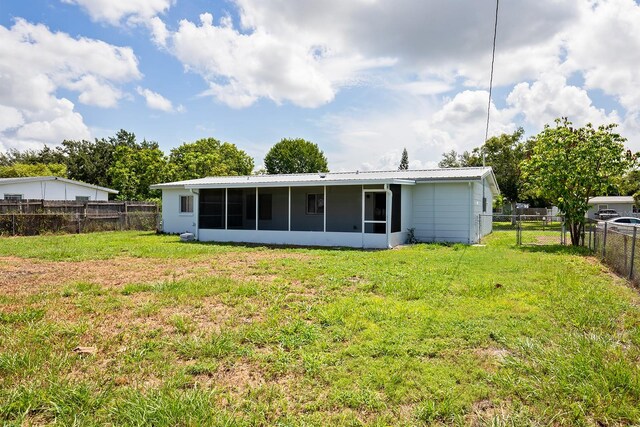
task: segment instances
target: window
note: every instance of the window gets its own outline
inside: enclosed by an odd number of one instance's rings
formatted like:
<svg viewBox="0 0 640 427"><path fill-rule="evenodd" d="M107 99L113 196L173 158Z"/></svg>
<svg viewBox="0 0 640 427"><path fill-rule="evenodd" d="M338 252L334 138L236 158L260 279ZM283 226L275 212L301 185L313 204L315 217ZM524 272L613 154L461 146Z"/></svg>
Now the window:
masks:
<svg viewBox="0 0 640 427"><path fill-rule="evenodd" d="M261 220L272 220L272 194L259 194L259 206L258 204L259 218Z"/></svg>
<svg viewBox="0 0 640 427"><path fill-rule="evenodd" d="M180 196L180 213L193 213L193 196L189 195L190 196Z"/></svg>
<svg viewBox="0 0 640 427"><path fill-rule="evenodd" d="M89 196L76 196L75 199L76 201L83 202L87 202L91 199L90 198Z"/></svg>
<svg viewBox="0 0 640 427"><path fill-rule="evenodd" d="M487 212L487 198L485 197L483 197L482 202L482 212L485 213Z"/></svg>
<svg viewBox="0 0 640 427"><path fill-rule="evenodd" d="M324 213L324 194L307 194L307 204L306 213L310 215L318 215Z"/></svg>
<svg viewBox="0 0 640 427"><path fill-rule="evenodd" d="M608 209L608 205L606 204L599 204L598 206L598 210L604 210Z"/></svg>
<svg viewBox="0 0 640 427"><path fill-rule="evenodd" d="M18 201L23 200L23 195L21 194L4 194L4 199L7 200L11 200Z"/></svg>

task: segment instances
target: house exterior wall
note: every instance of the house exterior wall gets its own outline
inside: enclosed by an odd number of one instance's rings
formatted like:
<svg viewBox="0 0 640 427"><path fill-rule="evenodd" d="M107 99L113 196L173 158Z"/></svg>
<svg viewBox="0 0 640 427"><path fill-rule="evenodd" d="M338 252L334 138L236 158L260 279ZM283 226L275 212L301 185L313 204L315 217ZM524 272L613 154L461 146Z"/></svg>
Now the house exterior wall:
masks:
<svg viewBox="0 0 640 427"><path fill-rule="evenodd" d="M206 241L231 242L247 242L265 244L292 245L311 246L327 246L364 248L387 248L386 234L371 234L336 232L295 231L243 230L225 230L203 229L199 231L199 240Z"/></svg>
<svg viewBox="0 0 640 427"><path fill-rule="evenodd" d="M106 191L95 189L71 183L55 180L4 184L0 184L0 198L4 199L6 194L21 194L24 199L53 200L75 201L77 197L88 197L92 201L108 201L108 194Z"/></svg>
<svg viewBox="0 0 640 427"><path fill-rule="evenodd" d="M473 182L474 197L473 206L474 224L474 228L472 231L472 241L477 242L482 237L492 232L492 219L491 217L493 213L493 194L490 186L485 179L481 182ZM483 193L486 200L486 211L483 212Z"/></svg>
<svg viewBox="0 0 640 427"><path fill-rule="evenodd" d="M197 234L198 202L198 194L195 194L188 190L182 189L164 189L162 192L162 231L166 233L180 233L189 232ZM194 196L193 213L180 213L180 196Z"/></svg>
<svg viewBox="0 0 640 427"><path fill-rule="evenodd" d="M473 229L472 205L473 201L471 190L472 183L465 182L463 183L417 183L413 188L413 226L415 230L415 236L419 241L428 242L456 242L469 243L473 241L472 235Z"/></svg>
<svg viewBox="0 0 640 427"><path fill-rule="evenodd" d="M594 203L592 207L587 211L587 217L591 219L595 219L595 213L597 212L600 205L607 205L607 209L614 209L621 216L636 216L633 211L634 203Z"/></svg>

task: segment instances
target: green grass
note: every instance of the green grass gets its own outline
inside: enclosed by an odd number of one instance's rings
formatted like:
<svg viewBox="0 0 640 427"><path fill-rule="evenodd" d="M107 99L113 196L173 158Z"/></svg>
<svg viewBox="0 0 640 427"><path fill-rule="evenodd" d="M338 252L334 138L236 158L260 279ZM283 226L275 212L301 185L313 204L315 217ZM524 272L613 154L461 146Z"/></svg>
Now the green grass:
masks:
<svg viewBox="0 0 640 427"><path fill-rule="evenodd" d="M191 277L109 284L60 277L59 283L44 285L28 282L20 293L1 286L0 305L0 423L9 425L58 423L64 425L340 425L630 425L640 423L640 314L637 291L608 273L583 250L558 246L516 247L514 232L497 232L487 238L484 247L460 245L419 245L386 251L275 248L218 244L180 243L177 237L131 232L0 239L0 256L32 258L34 262L85 262L88 267L116 257L210 263L213 268ZM71 351L77 346L96 346L96 355L79 355Z"/></svg>

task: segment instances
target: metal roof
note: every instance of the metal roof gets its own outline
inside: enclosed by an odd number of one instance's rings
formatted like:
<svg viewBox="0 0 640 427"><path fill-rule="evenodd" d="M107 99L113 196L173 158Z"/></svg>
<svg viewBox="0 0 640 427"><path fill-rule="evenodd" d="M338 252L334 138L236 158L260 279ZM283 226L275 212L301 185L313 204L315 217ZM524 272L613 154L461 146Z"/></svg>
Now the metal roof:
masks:
<svg viewBox="0 0 640 427"><path fill-rule="evenodd" d="M398 171L367 171L296 174L233 176L220 176L151 185L151 189L190 188L194 189L207 188L246 187L283 186L347 185L360 185L394 183L411 185L420 182L471 181L478 181L484 178L488 178L491 185L497 193L499 189L491 167L475 167L471 168L447 168Z"/></svg>
<svg viewBox="0 0 640 427"><path fill-rule="evenodd" d="M619 203L624 204L629 203L633 204L635 201L633 196L598 196L596 197L590 198L588 203Z"/></svg>
<svg viewBox="0 0 640 427"><path fill-rule="evenodd" d="M0 178L0 185L12 184L17 183L39 182L48 181L60 181L66 183L74 184L80 186L87 187L95 190L99 190L118 195L119 191L112 189L95 185L69 179L60 177L50 176L39 176L37 177L24 177L4 178Z"/></svg>

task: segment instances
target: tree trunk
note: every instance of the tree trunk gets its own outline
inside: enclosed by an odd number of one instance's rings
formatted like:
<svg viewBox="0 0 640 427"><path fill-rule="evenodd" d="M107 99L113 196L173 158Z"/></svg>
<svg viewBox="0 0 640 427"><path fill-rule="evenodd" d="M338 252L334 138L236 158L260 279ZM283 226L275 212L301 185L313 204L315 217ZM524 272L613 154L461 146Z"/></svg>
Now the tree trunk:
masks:
<svg viewBox="0 0 640 427"><path fill-rule="evenodd" d="M571 238L572 246L581 246L582 232L584 228L584 222L572 222L574 221L568 223Z"/></svg>

